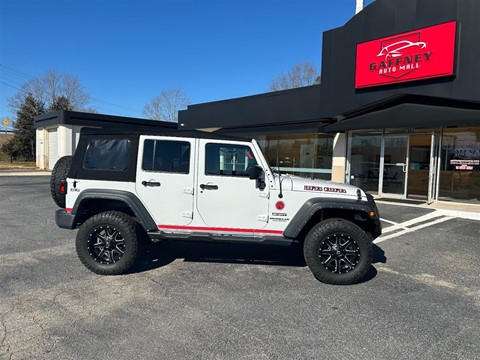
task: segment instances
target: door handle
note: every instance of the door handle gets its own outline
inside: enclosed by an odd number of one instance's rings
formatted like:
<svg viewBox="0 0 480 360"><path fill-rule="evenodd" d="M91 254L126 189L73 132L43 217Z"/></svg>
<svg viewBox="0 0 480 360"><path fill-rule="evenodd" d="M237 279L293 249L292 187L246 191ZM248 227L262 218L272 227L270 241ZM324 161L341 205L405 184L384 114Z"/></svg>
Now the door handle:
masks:
<svg viewBox="0 0 480 360"><path fill-rule="evenodd" d="M218 186L217 185L209 184L200 184L200 188L203 190L218 190Z"/></svg>
<svg viewBox="0 0 480 360"><path fill-rule="evenodd" d="M151 187L160 187L160 182L150 181L146 182L148 181L142 181L142 185L146 187L148 186Z"/></svg>

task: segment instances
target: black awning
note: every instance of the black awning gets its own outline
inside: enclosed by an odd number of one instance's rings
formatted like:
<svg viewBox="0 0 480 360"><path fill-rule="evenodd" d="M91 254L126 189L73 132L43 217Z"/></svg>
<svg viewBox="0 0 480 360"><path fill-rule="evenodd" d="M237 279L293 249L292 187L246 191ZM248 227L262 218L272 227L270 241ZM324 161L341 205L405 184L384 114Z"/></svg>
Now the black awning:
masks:
<svg viewBox="0 0 480 360"><path fill-rule="evenodd" d="M179 111L179 125L184 129L221 128L240 128L260 126L274 126L280 124L293 124L308 121L313 122L321 118L320 113L320 84L310 86L268 93L201 104L189 105L187 109Z"/></svg>
<svg viewBox="0 0 480 360"><path fill-rule="evenodd" d="M328 132L340 132L352 130L392 128L427 128L445 126L480 126L480 104L469 102L455 101L430 98L427 101L423 98L415 98L423 101L407 102L398 104L398 97L393 106L387 107L384 102L380 107L369 106L369 112L361 111L356 114L347 115L346 118L328 126L324 129ZM404 100L412 100L412 97L403 99Z"/></svg>

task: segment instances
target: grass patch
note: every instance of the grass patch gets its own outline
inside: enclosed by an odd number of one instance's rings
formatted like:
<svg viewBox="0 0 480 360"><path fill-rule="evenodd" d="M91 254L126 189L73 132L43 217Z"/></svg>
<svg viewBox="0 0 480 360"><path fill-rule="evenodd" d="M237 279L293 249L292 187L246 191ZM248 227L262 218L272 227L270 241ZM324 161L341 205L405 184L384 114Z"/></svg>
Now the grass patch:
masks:
<svg viewBox="0 0 480 360"><path fill-rule="evenodd" d="M36 164L35 162L26 162L14 161L12 164L10 161L6 161L0 160L0 170L13 170L20 169L35 170L37 169Z"/></svg>

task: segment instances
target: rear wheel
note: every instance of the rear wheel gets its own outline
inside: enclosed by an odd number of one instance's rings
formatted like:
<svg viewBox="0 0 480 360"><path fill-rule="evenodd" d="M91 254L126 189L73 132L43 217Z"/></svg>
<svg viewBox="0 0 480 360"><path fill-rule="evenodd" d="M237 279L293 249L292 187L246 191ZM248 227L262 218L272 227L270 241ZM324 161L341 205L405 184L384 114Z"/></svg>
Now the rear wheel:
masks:
<svg viewBox="0 0 480 360"><path fill-rule="evenodd" d="M138 250L138 242L136 232L136 224L130 216L120 212L104 212L95 215L88 219L80 228L77 234L76 241L76 248L77 254L82 263L90 270L98 274L105 275L117 275L126 272L132 265L136 258Z"/></svg>
<svg viewBox="0 0 480 360"><path fill-rule="evenodd" d="M350 221L342 219L329 219L319 223L313 227L307 236L304 243L304 254L306 262L315 277L322 282L330 284L343 285L347 285L356 283L364 277L370 268L373 256L372 243L368 235L359 227Z"/></svg>
<svg viewBox="0 0 480 360"><path fill-rule="evenodd" d="M54 201L60 208L65 208L65 191L63 194L60 189L61 182L66 180L70 169L71 164L72 156L63 156L56 162L53 169L51 174L50 185L51 194Z"/></svg>

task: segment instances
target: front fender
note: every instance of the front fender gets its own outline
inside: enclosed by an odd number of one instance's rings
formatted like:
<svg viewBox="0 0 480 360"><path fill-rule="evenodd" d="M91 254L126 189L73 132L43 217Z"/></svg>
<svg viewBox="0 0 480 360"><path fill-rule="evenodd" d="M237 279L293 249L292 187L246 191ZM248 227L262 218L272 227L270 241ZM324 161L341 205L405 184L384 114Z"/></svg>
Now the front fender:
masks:
<svg viewBox="0 0 480 360"><path fill-rule="evenodd" d="M323 198L314 198L310 199L304 203L297 213L292 219L284 231L283 235L288 238L296 238L305 226L317 212L325 209L332 210L336 209L345 211L346 210L353 211L357 213L365 214L366 219L376 222L380 227L380 217L372 196L367 196L368 201L343 199ZM371 216L371 211L375 212L373 216ZM381 231L377 236L380 235Z"/></svg>

